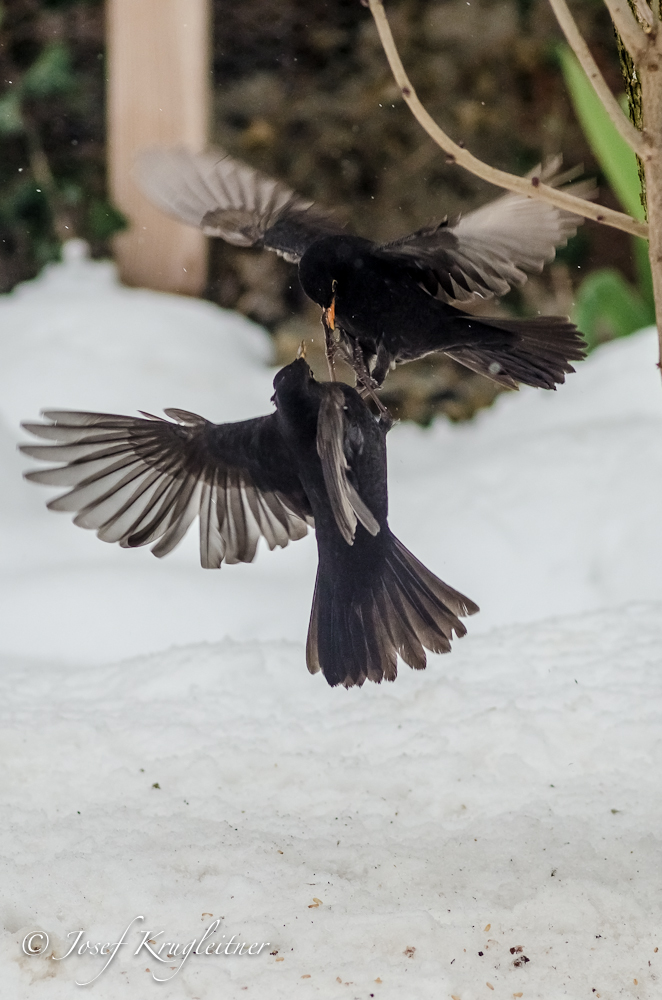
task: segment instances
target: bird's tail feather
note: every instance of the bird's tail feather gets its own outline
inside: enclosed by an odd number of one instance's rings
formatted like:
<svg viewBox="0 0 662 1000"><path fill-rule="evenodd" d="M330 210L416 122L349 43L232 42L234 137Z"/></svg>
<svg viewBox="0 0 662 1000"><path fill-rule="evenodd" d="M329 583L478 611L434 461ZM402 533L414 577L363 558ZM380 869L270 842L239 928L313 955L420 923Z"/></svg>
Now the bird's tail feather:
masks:
<svg viewBox="0 0 662 1000"><path fill-rule="evenodd" d="M565 375L574 371L571 361L581 360L585 356L586 346L580 331L565 317L551 316L523 320L470 318L469 329L476 337L476 342L445 352L454 360L506 387L517 388L519 384L550 389L565 381ZM502 344L494 335L497 330L512 335Z"/></svg>
<svg viewBox="0 0 662 1000"><path fill-rule="evenodd" d="M313 673L322 670L329 685L360 686L367 679L377 682L396 679L398 655L413 668L422 669L426 666L425 648L438 653L450 652L452 636L462 637L467 630L458 617L473 614L479 610L476 604L441 581L409 552L395 536L390 535L382 570L371 583L349 598L340 575L325 571L322 559L318 569L306 650L308 669Z"/></svg>

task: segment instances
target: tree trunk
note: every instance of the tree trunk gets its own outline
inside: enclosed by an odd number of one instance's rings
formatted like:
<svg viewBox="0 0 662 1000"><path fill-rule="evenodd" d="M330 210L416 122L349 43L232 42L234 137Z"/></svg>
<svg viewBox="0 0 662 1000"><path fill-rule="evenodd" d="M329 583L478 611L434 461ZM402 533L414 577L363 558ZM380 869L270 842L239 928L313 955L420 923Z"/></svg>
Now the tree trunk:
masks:
<svg viewBox="0 0 662 1000"><path fill-rule="evenodd" d="M644 124L649 135L650 148L645 160L646 204L649 226L649 255L652 273L658 333L660 340L660 355L662 359L662 61L657 47L653 47L649 55L639 68L638 73L641 85L641 94L645 116Z"/></svg>
<svg viewBox="0 0 662 1000"><path fill-rule="evenodd" d="M643 130L643 108L641 82L635 68L632 58L623 43L619 33L615 31L620 62L628 102L629 116L632 122L639 130ZM641 185L641 202L647 218L646 184L645 171L641 159L637 157L638 168Z"/></svg>
<svg viewBox="0 0 662 1000"><path fill-rule="evenodd" d="M203 233L167 218L143 197L132 177L136 155L145 147L185 145L198 152L207 144L210 82L209 62L210 40L210 19L209 0L108 0L108 170L113 200L129 219L130 229L115 238L115 251L121 277L128 284L181 293L198 294L205 288L207 273L207 245Z"/></svg>

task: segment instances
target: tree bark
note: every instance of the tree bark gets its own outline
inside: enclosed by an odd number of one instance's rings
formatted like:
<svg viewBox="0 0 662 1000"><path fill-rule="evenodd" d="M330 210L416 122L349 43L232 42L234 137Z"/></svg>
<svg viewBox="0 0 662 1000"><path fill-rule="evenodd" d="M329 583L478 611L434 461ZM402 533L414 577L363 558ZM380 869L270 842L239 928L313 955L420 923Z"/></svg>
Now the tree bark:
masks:
<svg viewBox="0 0 662 1000"><path fill-rule="evenodd" d="M647 134L649 146L644 162L645 190L646 199L645 204L649 225L649 255L652 274L658 336L660 340L660 355L662 359L662 53L658 34L656 43L638 69L643 115L643 123Z"/></svg>
<svg viewBox="0 0 662 1000"><path fill-rule="evenodd" d="M644 27L646 43L644 54L635 61L617 33L619 53L628 99L631 120L645 134L646 150L643 158L638 158L639 170L642 186L642 203L649 225L649 250L661 362L662 358L662 26L652 4L646 0L657 23L652 18L648 30ZM633 15L637 17L636 7L633 0L627 0Z"/></svg>
<svg viewBox="0 0 662 1000"><path fill-rule="evenodd" d="M635 70L634 61L625 46L618 32L615 28L616 38L623 79L628 102L629 115L632 122L641 132L643 128L643 110L641 82ZM645 170L641 158L637 155L637 159L641 188L640 199L647 219L646 183ZM634 14L634 5L630 3L631 8Z"/></svg>

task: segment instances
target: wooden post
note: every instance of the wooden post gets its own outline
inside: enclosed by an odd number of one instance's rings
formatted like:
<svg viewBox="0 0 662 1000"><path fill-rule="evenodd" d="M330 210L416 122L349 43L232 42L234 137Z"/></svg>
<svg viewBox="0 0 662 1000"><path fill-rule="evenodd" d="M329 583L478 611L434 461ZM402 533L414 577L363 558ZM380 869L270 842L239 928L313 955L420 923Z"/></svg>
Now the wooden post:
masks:
<svg viewBox="0 0 662 1000"><path fill-rule="evenodd" d="M138 151L155 146L171 147L179 144L198 152L206 146L210 100L210 0L107 0L108 96L107 100L109 181L112 200L130 219L130 229L116 236L115 249L121 278L128 284L187 294L199 294L206 284L207 252L206 238L198 231L167 218L143 197L131 175Z"/></svg>

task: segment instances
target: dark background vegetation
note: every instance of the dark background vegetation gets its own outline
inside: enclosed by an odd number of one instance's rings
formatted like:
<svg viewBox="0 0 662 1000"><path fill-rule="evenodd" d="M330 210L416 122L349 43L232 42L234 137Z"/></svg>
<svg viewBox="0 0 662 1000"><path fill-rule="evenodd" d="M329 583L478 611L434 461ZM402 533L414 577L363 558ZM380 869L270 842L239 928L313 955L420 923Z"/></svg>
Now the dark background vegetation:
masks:
<svg viewBox="0 0 662 1000"><path fill-rule="evenodd" d="M399 100L368 11L354 0L214 0L213 64L214 100L213 140L232 153L286 181L302 193L337 209L359 234L386 239L447 214L464 211L499 193L449 163ZM61 240L70 234L85 237L97 256L110 254L110 239L123 221L107 200L105 181L104 76L104 8L100 0L4 0L0 10L0 291L7 291L58 255ZM580 161L601 181L599 171L572 112L554 52L561 36L546 0L388 0L387 9L403 60L424 104L446 130L484 160L519 174L558 151L568 166ZM319 316L299 292L292 268L274 255L237 249L213 242L208 296L222 305L238 309L270 328L282 359L289 357L294 345L318 328ZM569 313L577 281L595 267L614 266L631 277L631 241L615 231L587 224L552 266L499 307L514 314ZM399 413L425 422L438 410L460 419L494 397L492 385L448 361L427 359L389 378L388 400ZM622 87L613 29L602 0L585 0L574 5L577 19L606 78L617 93ZM618 207L603 183L601 199Z"/></svg>

